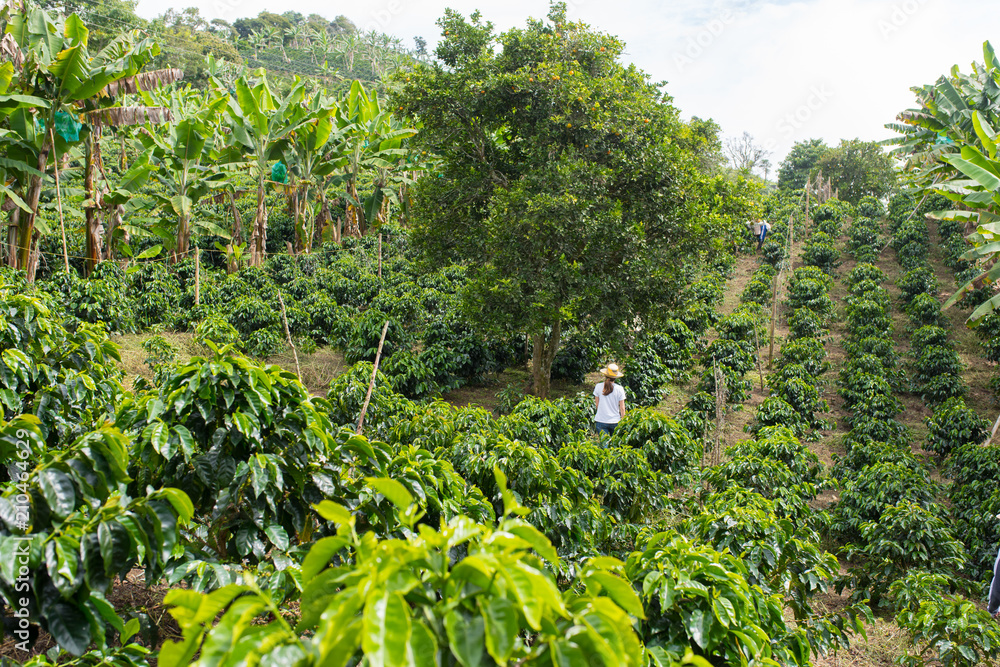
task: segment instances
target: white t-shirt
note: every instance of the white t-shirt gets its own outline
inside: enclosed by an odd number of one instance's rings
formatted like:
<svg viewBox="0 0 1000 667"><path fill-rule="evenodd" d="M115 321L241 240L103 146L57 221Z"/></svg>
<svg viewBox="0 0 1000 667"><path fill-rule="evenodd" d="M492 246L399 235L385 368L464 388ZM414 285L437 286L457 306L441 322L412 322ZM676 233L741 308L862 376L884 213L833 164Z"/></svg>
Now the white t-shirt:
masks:
<svg viewBox="0 0 1000 667"><path fill-rule="evenodd" d="M608 396L603 395L604 382L596 384L593 395L599 398L598 406L595 418L596 422L612 424L618 423L622 417L619 410L619 402L625 400L625 391L618 383L614 384L612 392Z"/></svg>

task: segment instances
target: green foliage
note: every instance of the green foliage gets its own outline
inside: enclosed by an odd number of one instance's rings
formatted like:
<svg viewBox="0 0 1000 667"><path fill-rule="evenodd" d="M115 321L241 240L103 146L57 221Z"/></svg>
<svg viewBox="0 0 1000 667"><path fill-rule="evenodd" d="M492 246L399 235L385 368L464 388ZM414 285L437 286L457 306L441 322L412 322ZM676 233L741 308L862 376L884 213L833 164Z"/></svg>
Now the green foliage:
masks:
<svg viewBox="0 0 1000 667"><path fill-rule="evenodd" d="M133 309L127 298L124 273L110 261L99 264L90 278L86 279L79 278L77 274L61 272L54 275L52 279L44 283L44 288L58 300L66 314L90 324L102 323L113 332L128 333L137 331Z"/></svg>
<svg viewBox="0 0 1000 667"><path fill-rule="evenodd" d="M800 338L784 344L781 349L781 355L778 361L779 368L789 364L801 365L812 377L817 378L823 374L829 369L830 365L826 359L827 353L821 341L813 338Z"/></svg>
<svg viewBox="0 0 1000 667"><path fill-rule="evenodd" d="M673 419L655 410L637 409L628 411L618 424L612 437L611 442L643 451L650 465L653 469L675 476L681 476L692 471L701 459L702 452L700 443L692 438L687 429Z"/></svg>
<svg viewBox="0 0 1000 667"><path fill-rule="evenodd" d="M964 395L967 388L961 376L964 367L956 351L950 347L928 345L921 350L913 366L914 371L911 378L915 391L927 400L938 403L951 398Z"/></svg>
<svg viewBox="0 0 1000 667"><path fill-rule="evenodd" d="M11 473L10 482L4 485L0 503L5 519L0 525L0 551L6 555L0 568L0 594L8 608L27 611L29 621L37 622L63 649L80 657L93 641L99 648L107 645L106 623L122 633L123 623L106 599L115 577L141 564L151 578L158 578L167 562L184 552L180 545L180 530L192 517L192 504L184 493L173 488L149 489L128 493L130 442L120 431L106 426L84 434L61 450L47 450L36 418L22 417L0 424L0 458Z"/></svg>
<svg viewBox="0 0 1000 667"><path fill-rule="evenodd" d="M908 304L918 295L923 293L932 294L937 293L937 282L936 277L932 269L926 265L909 271L897 280L896 284L899 288L901 292L900 299L904 304Z"/></svg>
<svg viewBox="0 0 1000 667"><path fill-rule="evenodd" d="M314 500L320 499L315 480L303 476L313 461L332 456L332 424L293 375L274 366L263 368L246 359L217 354L212 358L196 358L165 371L157 389L120 402L115 422L135 438L136 465L132 473L137 488L161 484L174 485L188 493L199 516L209 516L203 538L206 547L220 556L261 560L272 547L286 552L292 539L304 532L309 493Z"/></svg>
<svg viewBox="0 0 1000 667"><path fill-rule="evenodd" d="M854 477L844 481L840 500L834 509L830 528L833 535L856 543L863 539L865 525L873 522L878 523L886 509L906 501L917 504L925 509L931 508L935 493L935 486L929 479L925 471L902 464L880 462L862 469Z"/></svg>
<svg viewBox="0 0 1000 667"><path fill-rule="evenodd" d="M229 345L237 345L240 339L238 331L224 318L217 314L211 314L196 325L194 339L201 346L208 348L210 344L220 348Z"/></svg>
<svg viewBox="0 0 1000 667"><path fill-rule="evenodd" d="M940 304L937 299L929 294L924 293L916 295L904 309L914 327L919 327L928 325L939 326L947 325L948 319L942 312Z"/></svg>
<svg viewBox="0 0 1000 667"><path fill-rule="evenodd" d="M896 174L893 160L885 151L879 141L842 140L837 147L831 149L818 160L816 166L839 192L839 197L854 205L858 205L863 197L870 196L881 199L896 188Z"/></svg>
<svg viewBox="0 0 1000 667"><path fill-rule="evenodd" d="M947 457L953 450L968 444L979 444L986 440L990 423L981 417L973 410L967 407L961 398L949 398L935 408L933 414L925 420L929 430L925 449Z"/></svg>
<svg viewBox="0 0 1000 667"><path fill-rule="evenodd" d="M746 580L752 586L759 586L765 594L779 593L788 598L797 618L803 619L812 613L810 600L814 595L826 592L840 569L835 557L819 548L819 534L806 523L795 522L782 516L772 501L740 487L732 487L711 496L699 513L685 520L679 527L680 531L721 551L727 551L741 560L747 571Z"/></svg>
<svg viewBox="0 0 1000 667"><path fill-rule="evenodd" d="M840 265L840 251L833 245L832 240L823 240L817 237L821 235L829 239L829 237L821 232L815 232L810 241L805 247L803 253L803 260L805 264L817 267L826 273L832 275L836 267Z"/></svg>
<svg viewBox="0 0 1000 667"><path fill-rule="evenodd" d="M92 428L96 428L108 418L123 393L122 372L115 363L122 361L117 346L110 341L102 325L60 323L44 300L14 292L0 285L0 402L6 420L21 414L34 414L40 421L40 426L49 446L56 447L68 443Z"/></svg>
<svg viewBox="0 0 1000 667"><path fill-rule="evenodd" d="M940 664L949 667L973 667L995 659L1000 653L1000 631L991 617L970 601L946 593L947 580L944 576L921 571L915 571L891 585L891 592L897 609L896 622L910 633L911 641L920 652L915 651L900 659L900 663L908 667L923 667L929 664Z"/></svg>
<svg viewBox="0 0 1000 667"><path fill-rule="evenodd" d="M647 620L639 626L640 637L647 646L659 648L671 656L681 656L690 648L713 663L724 664L739 663L748 659L760 662L774 658L786 664L808 665L809 647L802 630L796 631L785 624L779 595L766 595L759 587L747 584L748 571L742 562L734 556L694 542L676 533L659 533L650 538L641 551L632 552L625 565L626 577L641 587L641 595L647 610Z"/></svg>
<svg viewBox="0 0 1000 667"><path fill-rule="evenodd" d="M560 566L552 545L534 527L518 519L505 518L495 530L460 516L436 530L426 527L410 540L378 540L358 535L349 510L333 503L320 503L315 510L339 525L337 534L316 543L296 568L302 581L301 617L294 628L283 618L272 595L251 579L204 596L176 590L165 599L184 634L180 640L166 644L159 657L163 667L190 665L240 665L250 661L266 663L292 656L302 665L366 661L372 664L477 664L513 662L528 665L551 664L555 655L576 663L586 658L601 665L643 665L643 649L631 626L630 615L641 618L645 615L639 598L616 572L616 561L596 559L583 564L564 593L548 570ZM394 497L402 514L411 498L404 492ZM203 644L221 647L210 659L202 649ZM392 479L374 480L387 491L393 487ZM519 509L511 498L511 510Z"/></svg>
<svg viewBox="0 0 1000 667"><path fill-rule="evenodd" d="M860 543L846 545L843 552L850 558L862 561L838 585L838 592L847 584L852 590L852 600L859 602L867 599L874 608L880 606L891 585L911 571L920 570L951 575L963 569L966 562L964 546L953 535L944 517L942 508L935 506L929 508L910 501L902 501L894 505L885 507L879 520L863 523L860 528Z"/></svg>
<svg viewBox="0 0 1000 667"><path fill-rule="evenodd" d="M852 287L862 281L870 280L878 284L885 282L888 278L882 270L870 263L859 263L847 274L847 284Z"/></svg>
<svg viewBox="0 0 1000 667"><path fill-rule="evenodd" d="M789 339L794 340L802 338L823 338L828 332L825 317L815 312L809 308L803 307L794 310L788 321L789 333Z"/></svg>
<svg viewBox="0 0 1000 667"><path fill-rule="evenodd" d="M669 478L652 468L642 450L626 447L616 447L604 448L587 440L566 444L558 453L558 460L563 466L581 471L593 482L595 495L614 517L620 521L634 522L663 508L670 488Z"/></svg>

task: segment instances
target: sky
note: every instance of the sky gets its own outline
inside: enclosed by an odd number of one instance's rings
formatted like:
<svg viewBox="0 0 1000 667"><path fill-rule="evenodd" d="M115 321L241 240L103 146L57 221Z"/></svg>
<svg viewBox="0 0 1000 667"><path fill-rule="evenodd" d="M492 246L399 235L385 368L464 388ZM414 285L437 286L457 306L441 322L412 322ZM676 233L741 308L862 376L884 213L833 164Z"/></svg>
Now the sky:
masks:
<svg viewBox="0 0 1000 667"><path fill-rule="evenodd" d="M1000 47L1000 3L995 0L680 0L659 3L653 0L567 0L569 19L586 21L592 28L618 36L627 44L623 59L634 63L657 81L666 81L665 88L684 117L712 118L721 125L724 137L737 137L746 131L767 151L775 168L795 142L820 137L833 147L842 139L880 140L894 135L882 126L915 103L910 87L930 84L956 64L967 73L973 61L982 61L982 43L992 37ZM507 0L503 3L480 0L369 0L340 4L309 0L140 0L136 12L151 19L169 7L198 6L203 16L231 21L263 11L317 13L331 19L342 13L363 30L378 30L398 37L412 49L414 36L423 36L432 48L440 36L435 22L447 6L467 15L477 9L500 30L523 26L528 17L544 18L548 11L548 0Z"/></svg>

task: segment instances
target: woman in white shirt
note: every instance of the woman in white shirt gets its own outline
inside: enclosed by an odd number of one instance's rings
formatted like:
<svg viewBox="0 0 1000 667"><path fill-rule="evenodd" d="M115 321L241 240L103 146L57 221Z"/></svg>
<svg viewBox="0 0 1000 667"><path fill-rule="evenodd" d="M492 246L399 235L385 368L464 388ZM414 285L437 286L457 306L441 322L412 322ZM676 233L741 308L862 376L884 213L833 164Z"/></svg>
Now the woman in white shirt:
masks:
<svg viewBox="0 0 1000 667"><path fill-rule="evenodd" d="M616 384L614 380L624 375L616 364L610 364L600 371L605 378L604 382L596 384L594 391L596 413L595 418L595 425L598 433L604 432L611 436L617 424L625 414L625 391L621 386Z"/></svg>

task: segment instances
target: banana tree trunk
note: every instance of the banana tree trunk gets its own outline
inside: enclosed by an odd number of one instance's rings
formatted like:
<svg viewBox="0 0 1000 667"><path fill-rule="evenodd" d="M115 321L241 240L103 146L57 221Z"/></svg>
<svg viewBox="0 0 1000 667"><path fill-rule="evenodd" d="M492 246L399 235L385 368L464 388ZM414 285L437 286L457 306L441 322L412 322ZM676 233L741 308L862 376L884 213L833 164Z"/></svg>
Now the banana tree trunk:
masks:
<svg viewBox="0 0 1000 667"><path fill-rule="evenodd" d="M344 233L345 236L354 236L360 238L361 234L358 209L351 201L358 201L356 185L353 180L348 183L349 200L346 209L346 217Z"/></svg>
<svg viewBox="0 0 1000 667"><path fill-rule="evenodd" d="M85 142L85 199L90 201L85 210L86 214L86 274L90 274L101 260L102 256L101 242L102 238L102 223L100 213L100 205L101 193L95 189L95 178L97 170L97 158L94 133L90 133Z"/></svg>
<svg viewBox="0 0 1000 667"><path fill-rule="evenodd" d="M250 244L250 264L253 266L259 266L263 263L266 253L266 232L268 216L265 200L265 189L263 175L258 180L257 202L257 206L253 232L252 232Z"/></svg>
<svg viewBox="0 0 1000 667"><path fill-rule="evenodd" d="M19 208L14 208L11 212L8 224L6 244L6 265L10 267L15 267L17 262L17 244L18 232L22 210Z"/></svg>
<svg viewBox="0 0 1000 667"><path fill-rule="evenodd" d="M533 344L532 367L532 374L533 384L532 393L539 398L547 398L549 393L551 381L551 371L554 358L560 342L561 330L561 321L557 320L552 325L551 330L548 336L543 333L532 335Z"/></svg>
<svg viewBox="0 0 1000 667"><path fill-rule="evenodd" d="M173 262L175 263L186 257L188 253L190 242L190 217L185 214L180 214L178 221L178 227L176 247L173 256Z"/></svg>
<svg viewBox="0 0 1000 667"><path fill-rule="evenodd" d="M104 260L113 260L114 235L119 227L121 226L124 207L118 204L111 209L108 223L106 228L105 235L103 255Z"/></svg>
<svg viewBox="0 0 1000 667"><path fill-rule="evenodd" d="M28 195L26 203L31 212L19 227L17 242L17 257L16 268L24 270L28 273L29 282L33 281L34 271L30 271L32 243L35 235L35 219L38 210L43 178L39 175L33 175L29 183ZM38 156L37 167L38 172L46 173L48 156L52 145L46 140L43 144Z"/></svg>

